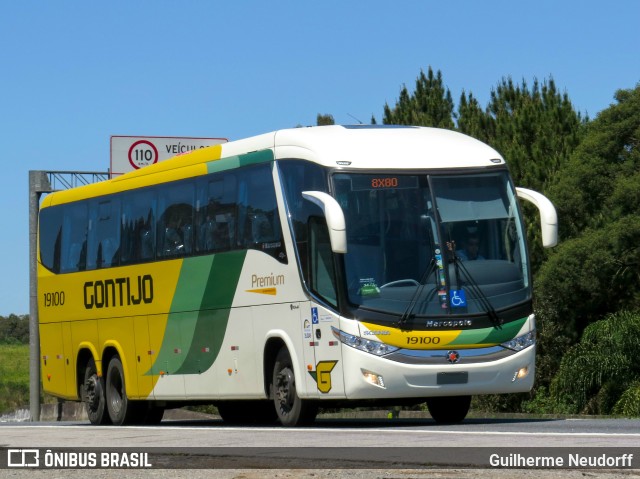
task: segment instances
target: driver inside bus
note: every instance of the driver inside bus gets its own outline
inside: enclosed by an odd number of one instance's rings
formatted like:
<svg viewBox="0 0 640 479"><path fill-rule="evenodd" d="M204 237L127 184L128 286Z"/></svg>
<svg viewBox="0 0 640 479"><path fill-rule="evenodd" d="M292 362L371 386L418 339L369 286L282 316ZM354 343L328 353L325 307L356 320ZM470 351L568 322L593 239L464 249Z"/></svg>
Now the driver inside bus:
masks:
<svg viewBox="0 0 640 479"><path fill-rule="evenodd" d="M470 233L467 237L463 244L463 248L456 251L456 255L463 261L484 260L485 258L479 254L480 241L479 236L475 233Z"/></svg>

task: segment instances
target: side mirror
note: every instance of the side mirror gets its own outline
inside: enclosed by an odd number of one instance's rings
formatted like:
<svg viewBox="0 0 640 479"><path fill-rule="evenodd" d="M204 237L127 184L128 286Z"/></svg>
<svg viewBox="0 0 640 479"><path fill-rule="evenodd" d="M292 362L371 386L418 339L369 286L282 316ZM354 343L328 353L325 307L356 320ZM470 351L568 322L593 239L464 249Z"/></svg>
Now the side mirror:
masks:
<svg viewBox="0 0 640 479"><path fill-rule="evenodd" d="M347 253L346 224L344 214L338 202L331 196L326 193L317 191L306 191L302 193L303 198L312 202L319 206L323 210L326 220L328 228L332 251L335 253Z"/></svg>
<svg viewBox="0 0 640 479"><path fill-rule="evenodd" d="M516 187L516 192L518 197L535 205L539 210L541 221L542 237L543 247L548 248L556 246L558 241L558 222L556 210L550 200L540 193L526 188Z"/></svg>

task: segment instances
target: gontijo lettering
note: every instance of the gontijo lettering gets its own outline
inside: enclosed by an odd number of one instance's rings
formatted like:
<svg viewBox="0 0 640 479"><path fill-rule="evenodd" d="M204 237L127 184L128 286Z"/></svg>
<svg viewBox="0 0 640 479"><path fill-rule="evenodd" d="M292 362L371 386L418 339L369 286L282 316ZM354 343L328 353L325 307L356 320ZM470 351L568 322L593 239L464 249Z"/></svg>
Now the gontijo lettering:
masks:
<svg viewBox="0 0 640 479"><path fill-rule="evenodd" d="M84 301L85 309L102 308L136 305L143 303L148 304L153 303L153 279L151 275L147 274L135 278L123 277L112 279L85 282L83 291Z"/></svg>

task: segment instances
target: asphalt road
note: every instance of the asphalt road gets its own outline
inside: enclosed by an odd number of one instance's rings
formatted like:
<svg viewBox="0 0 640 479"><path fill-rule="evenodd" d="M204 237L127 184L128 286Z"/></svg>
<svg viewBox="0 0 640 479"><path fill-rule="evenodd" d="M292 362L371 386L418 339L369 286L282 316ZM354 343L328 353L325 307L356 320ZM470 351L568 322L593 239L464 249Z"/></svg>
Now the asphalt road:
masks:
<svg viewBox="0 0 640 479"><path fill-rule="evenodd" d="M365 447L414 447L418 446L465 447L640 447L640 420L620 419L469 419L458 425L437 425L429 419L319 419L313 427L301 428L259 427L231 427L216 419L196 420L164 421L157 426L98 427L82 422L0 423L0 445L6 447L261 447L328 447L346 445Z"/></svg>
<svg viewBox="0 0 640 479"><path fill-rule="evenodd" d="M501 457L513 467L516 456L564 457L565 465L569 454L615 457L634 453L633 467L640 469L640 420L608 419L470 419L459 425L441 426L428 419L356 419L321 419L312 427L291 429L276 427L229 427L219 420L164 421L158 426L98 427L82 422L0 424L0 448L39 448L43 455L45 450L102 452L126 447L131 451L151 451L153 466L169 469L181 467L187 461L189 467L205 469L322 469L333 468L360 469L364 468L487 467L491 457Z"/></svg>

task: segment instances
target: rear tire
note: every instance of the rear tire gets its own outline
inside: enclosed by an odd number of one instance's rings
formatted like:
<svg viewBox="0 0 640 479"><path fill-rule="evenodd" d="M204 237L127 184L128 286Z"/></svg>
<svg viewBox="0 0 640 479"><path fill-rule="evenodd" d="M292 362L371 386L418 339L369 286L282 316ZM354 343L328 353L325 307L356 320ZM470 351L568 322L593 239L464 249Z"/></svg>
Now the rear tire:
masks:
<svg viewBox="0 0 640 479"><path fill-rule="evenodd" d="M280 422L283 426L289 427L293 427L310 424L314 422L318 410L317 405L310 401L301 399L297 394L293 364L289 353L286 347L282 347L277 355L274 367L272 386L272 394L277 415Z"/></svg>
<svg viewBox="0 0 640 479"><path fill-rule="evenodd" d="M450 397L436 397L428 398L426 402L429 412L434 420L440 424L453 424L462 422L465 418L469 410L471 402L471 396L452 396Z"/></svg>
<svg viewBox="0 0 640 479"><path fill-rule="evenodd" d="M94 359L90 358L85 368L83 382L81 386L81 398L84 403L87 414L92 425L101 425L108 424L110 420L107 410L106 405L104 382L103 378L98 376Z"/></svg>
<svg viewBox="0 0 640 479"><path fill-rule="evenodd" d="M114 425L122 425L130 423L138 410L136 402L130 401L127 397L123 368L122 363L118 355L115 355L110 361L107 369L107 373L105 381L106 389L106 401L108 413L111 420Z"/></svg>

